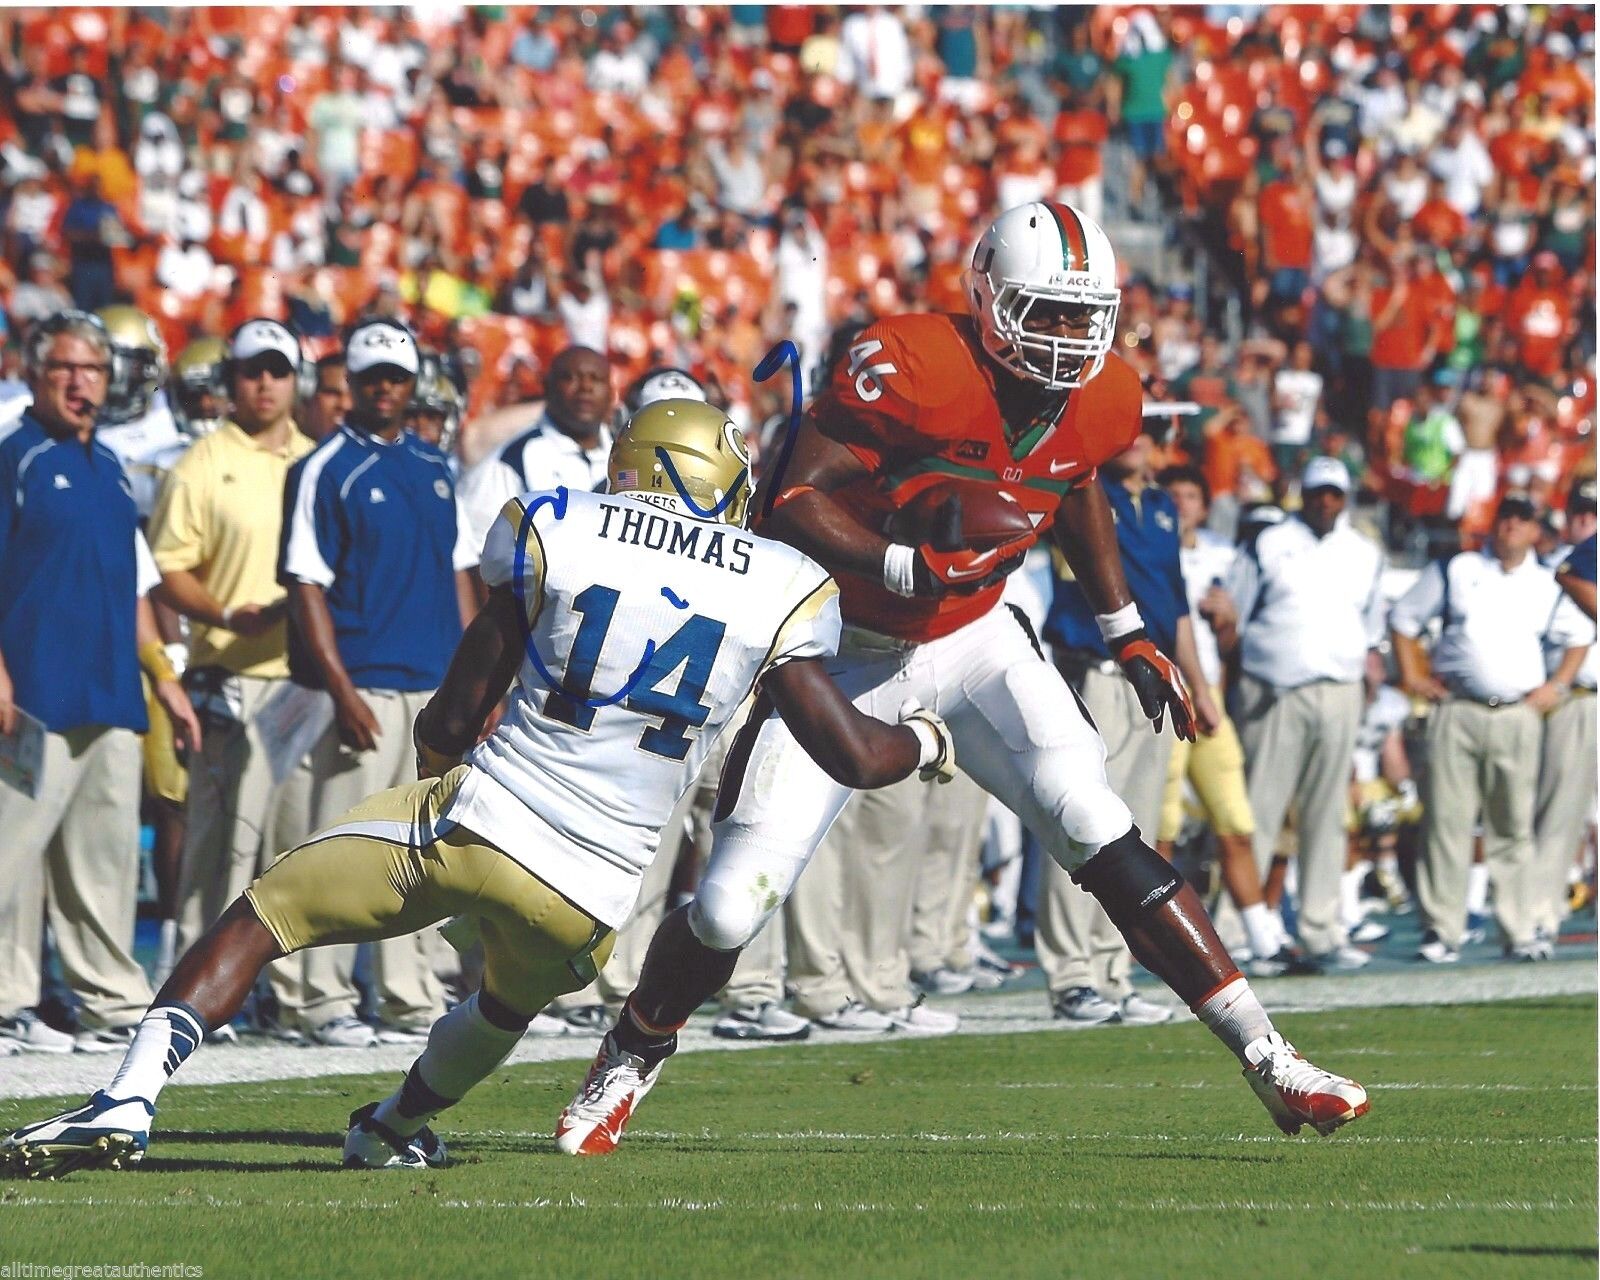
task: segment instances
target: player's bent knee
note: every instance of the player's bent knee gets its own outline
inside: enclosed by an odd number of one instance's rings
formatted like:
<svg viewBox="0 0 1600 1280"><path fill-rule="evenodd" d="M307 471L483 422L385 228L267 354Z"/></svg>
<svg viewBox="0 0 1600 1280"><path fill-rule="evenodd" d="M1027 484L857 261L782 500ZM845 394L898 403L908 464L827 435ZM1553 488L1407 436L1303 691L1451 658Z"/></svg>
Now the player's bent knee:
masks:
<svg viewBox="0 0 1600 1280"><path fill-rule="evenodd" d="M707 947L719 951L732 951L742 949L751 941L775 909L763 911L748 889L735 889L712 882L702 882L688 913L689 927L696 938Z"/></svg>
<svg viewBox="0 0 1600 1280"><path fill-rule="evenodd" d="M1114 921L1154 911L1172 899L1183 887L1183 877L1164 859L1144 842L1136 825L1106 845L1072 874L1073 881L1099 901Z"/></svg>
<svg viewBox="0 0 1600 1280"><path fill-rule="evenodd" d="M1082 779L1050 778L1042 773L1034 781L1035 794L1050 797L1043 805L1043 821L1029 822L1047 852L1064 870L1074 875L1103 849L1127 832L1133 821L1131 812L1120 798L1106 785L1085 786Z"/></svg>

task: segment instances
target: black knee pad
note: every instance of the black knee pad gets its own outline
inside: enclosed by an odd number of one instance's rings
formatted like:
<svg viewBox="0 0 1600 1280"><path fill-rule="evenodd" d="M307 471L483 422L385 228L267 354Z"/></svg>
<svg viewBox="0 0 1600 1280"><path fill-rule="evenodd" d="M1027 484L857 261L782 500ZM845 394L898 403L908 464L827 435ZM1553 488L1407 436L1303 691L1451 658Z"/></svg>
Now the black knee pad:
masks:
<svg viewBox="0 0 1600 1280"><path fill-rule="evenodd" d="M478 995L478 1010L491 1025L508 1032L525 1032L535 1014L523 1014L496 997L486 989L480 988Z"/></svg>
<svg viewBox="0 0 1600 1280"><path fill-rule="evenodd" d="M1183 888L1184 880L1177 870L1144 842L1136 825L1123 836L1104 846L1071 876L1072 881L1096 898L1115 920L1134 914L1147 913L1165 904Z"/></svg>

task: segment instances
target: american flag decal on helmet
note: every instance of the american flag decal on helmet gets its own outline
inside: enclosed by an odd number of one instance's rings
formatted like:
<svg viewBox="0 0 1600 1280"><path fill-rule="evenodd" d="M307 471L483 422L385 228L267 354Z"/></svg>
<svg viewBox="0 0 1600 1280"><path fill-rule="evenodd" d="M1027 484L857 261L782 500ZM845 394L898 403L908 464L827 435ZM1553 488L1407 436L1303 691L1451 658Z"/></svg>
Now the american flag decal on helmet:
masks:
<svg viewBox="0 0 1600 1280"><path fill-rule="evenodd" d="M638 472L634 469L623 469L618 471L616 483L622 487L638 487Z"/></svg>

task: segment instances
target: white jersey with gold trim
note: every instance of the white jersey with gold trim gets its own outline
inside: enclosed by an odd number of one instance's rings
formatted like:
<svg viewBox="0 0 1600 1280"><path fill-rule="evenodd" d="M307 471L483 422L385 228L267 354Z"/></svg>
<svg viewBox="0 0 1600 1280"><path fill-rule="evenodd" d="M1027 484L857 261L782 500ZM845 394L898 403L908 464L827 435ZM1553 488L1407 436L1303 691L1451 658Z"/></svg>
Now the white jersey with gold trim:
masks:
<svg viewBox="0 0 1600 1280"><path fill-rule="evenodd" d="M643 870L655 856L661 830L692 774L685 766L701 760L764 672L789 659L833 656L841 629L835 584L824 569L796 549L715 520L696 519L638 497L556 489L508 501L487 535L480 570L487 585L517 590L527 619L526 654L498 730L468 756L471 772L444 815L492 842L598 920L620 927L633 908Z"/></svg>
<svg viewBox="0 0 1600 1280"><path fill-rule="evenodd" d="M161 487L171 468L194 441L179 430L163 393L157 393L147 413L127 422L97 426L96 438L118 455L129 478L142 522L150 519Z"/></svg>

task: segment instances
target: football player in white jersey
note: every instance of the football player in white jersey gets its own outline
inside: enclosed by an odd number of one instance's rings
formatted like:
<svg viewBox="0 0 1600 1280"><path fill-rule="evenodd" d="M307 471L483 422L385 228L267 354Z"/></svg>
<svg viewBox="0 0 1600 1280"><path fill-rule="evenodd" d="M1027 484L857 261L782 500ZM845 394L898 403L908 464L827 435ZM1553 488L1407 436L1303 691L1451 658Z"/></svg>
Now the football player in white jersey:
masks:
<svg viewBox="0 0 1600 1280"><path fill-rule="evenodd" d="M152 318L131 305L109 305L96 313L110 334L113 354L111 380L96 436L117 453L131 481L142 521L149 519L162 479L178 455L191 441L179 429L162 387L169 373L166 345Z"/></svg>
<svg viewBox="0 0 1600 1280"><path fill-rule="evenodd" d="M752 489L744 439L722 412L701 402L668 399L641 411L612 448L609 495L562 488L509 500L487 537L482 564L490 598L462 639L444 682L415 724L420 782L379 793L284 856L249 888L181 961L145 1016L114 1080L85 1104L0 1140L0 1156L29 1176L57 1176L83 1166L126 1167L144 1156L159 1089L208 1033L234 1017L264 964L303 947L405 934L452 915L474 920L486 954L482 989L434 1023L427 1046L397 1092L352 1114L343 1156L347 1167L438 1166L446 1155L427 1123L497 1067L550 999L588 983L610 952L612 931L626 920L664 824L684 788L684 762L705 749L757 685L820 766L847 787L881 787L919 771L928 780L955 772L950 735L939 717L908 702L893 726L859 712L825 672L841 631L834 580L804 553L745 531ZM509 707L494 734L474 748L481 725L510 687Z"/></svg>

